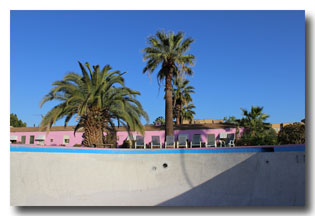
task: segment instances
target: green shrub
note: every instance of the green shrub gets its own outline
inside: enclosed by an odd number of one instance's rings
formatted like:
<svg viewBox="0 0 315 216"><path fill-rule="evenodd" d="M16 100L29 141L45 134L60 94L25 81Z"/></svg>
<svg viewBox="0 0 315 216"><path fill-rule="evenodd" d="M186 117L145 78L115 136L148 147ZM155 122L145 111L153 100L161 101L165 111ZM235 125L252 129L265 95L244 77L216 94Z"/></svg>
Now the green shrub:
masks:
<svg viewBox="0 0 315 216"><path fill-rule="evenodd" d="M239 146L252 146L271 145L276 145L277 143L277 134L274 129L270 128L263 131L264 132L254 134L247 130L246 132L245 130L241 138L237 140L236 145Z"/></svg>
<svg viewBox="0 0 315 216"><path fill-rule="evenodd" d="M73 147L82 147L82 145L80 144L77 144L73 145Z"/></svg>
<svg viewBox="0 0 315 216"><path fill-rule="evenodd" d="M130 142L132 146L131 147L134 148L135 144L135 140L130 140L132 141L128 140L124 140L122 146L121 144L120 148L130 148L130 144Z"/></svg>
<svg viewBox="0 0 315 216"><path fill-rule="evenodd" d="M305 125L301 123L292 123L294 124L287 125L281 128L278 135L278 140L279 144L304 144L305 142Z"/></svg>

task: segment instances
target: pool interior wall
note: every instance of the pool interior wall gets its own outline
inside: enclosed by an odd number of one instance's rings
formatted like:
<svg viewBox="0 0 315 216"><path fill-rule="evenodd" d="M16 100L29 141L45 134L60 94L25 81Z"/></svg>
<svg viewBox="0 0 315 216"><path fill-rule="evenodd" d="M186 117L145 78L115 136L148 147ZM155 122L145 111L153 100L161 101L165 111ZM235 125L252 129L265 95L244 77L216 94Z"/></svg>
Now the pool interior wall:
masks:
<svg viewBox="0 0 315 216"><path fill-rule="evenodd" d="M305 145L299 145L266 147L244 148L190 149L158 149L154 150L94 149L59 148L28 147L11 145L11 206L18 206L293 206L305 206Z"/></svg>

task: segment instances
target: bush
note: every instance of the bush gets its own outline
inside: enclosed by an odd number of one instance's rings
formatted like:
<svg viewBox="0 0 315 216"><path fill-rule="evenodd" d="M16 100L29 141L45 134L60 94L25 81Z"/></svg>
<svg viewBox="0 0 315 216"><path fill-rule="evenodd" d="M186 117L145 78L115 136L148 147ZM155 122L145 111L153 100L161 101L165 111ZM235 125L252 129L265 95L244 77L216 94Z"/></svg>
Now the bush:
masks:
<svg viewBox="0 0 315 216"><path fill-rule="evenodd" d="M276 145L277 143L277 134L274 129L270 128L261 133L253 135L254 134L249 133L249 131L245 131L240 139L237 140L236 145L239 146L251 146L270 145Z"/></svg>
<svg viewBox="0 0 315 216"><path fill-rule="evenodd" d="M122 146L121 144L120 148L130 148L130 142L129 140L124 140ZM132 146L131 147L134 147L135 145L135 140L132 140L131 143Z"/></svg>
<svg viewBox="0 0 315 216"><path fill-rule="evenodd" d="M73 147L82 147L82 145L80 144L77 144L73 145Z"/></svg>
<svg viewBox="0 0 315 216"><path fill-rule="evenodd" d="M265 134L264 141L265 145L277 145L278 143L278 139L276 131L272 128L269 129L269 130L265 132Z"/></svg>
<svg viewBox="0 0 315 216"><path fill-rule="evenodd" d="M304 144L305 142L305 125L301 123L292 123L294 124L287 125L281 128L278 135L278 140L279 144Z"/></svg>

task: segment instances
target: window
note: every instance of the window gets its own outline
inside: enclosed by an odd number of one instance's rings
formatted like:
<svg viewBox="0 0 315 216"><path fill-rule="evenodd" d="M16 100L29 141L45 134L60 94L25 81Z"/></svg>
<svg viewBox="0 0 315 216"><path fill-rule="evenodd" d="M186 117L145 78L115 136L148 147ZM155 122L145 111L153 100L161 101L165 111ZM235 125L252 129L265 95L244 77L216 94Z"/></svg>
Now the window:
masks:
<svg viewBox="0 0 315 216"><path fill-rule="evenodd" d="M63 142L63 144L69 144L70 142L70 136L68 135L64 135Z"/></svg>
<svg viewBox="0 0 315 216"><path fill-rule="evenodd" d="M34 144L34 135L33 135L31 136L30 137L30 142L28 143L33 144Z"/></svg>
<svg viewBox="0 0 315 216"><path fill-rule="evenodd" d="M25 144L26 138L26 136L21 136L21 143L24 144Z"/></svg>
<svg viewBox="0 0 315 216"><path fill-rule="evenodd" d="M41 134L39 134L35 137L35 141L37 141L37 144L42 145L46 144L45 143L45 135Z"/></svg>

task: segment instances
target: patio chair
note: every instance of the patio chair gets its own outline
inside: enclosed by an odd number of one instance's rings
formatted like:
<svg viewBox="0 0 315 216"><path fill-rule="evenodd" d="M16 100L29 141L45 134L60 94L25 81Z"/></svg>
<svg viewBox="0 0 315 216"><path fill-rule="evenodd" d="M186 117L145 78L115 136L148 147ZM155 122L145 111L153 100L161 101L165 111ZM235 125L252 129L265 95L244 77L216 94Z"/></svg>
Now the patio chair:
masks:
<svg viewBox="0 0 315 216"><path fill-rule="evenodd" d="M217 147L215 134L207 134L206 148L207 147Z"/></svg>
<svg viewBox="0 0 315 216"><path fill-rule="evenodd" d="M235 134L233 133L231 134L227 134L226 146L227 145L229 147L235 147Z"/></svg>
<svg viewBox="0 0 315 216"><path fill-rule="evenodd" d="M219 135L220 142L219 140L220 146L221 147L225 146L224 147L226 146L227 133L225 132L221 133Z"/></svg>
<svg viewBox="0 0 315 216"><path fill-rule="evenodd" d="M160 136L152 136L151 149L153 149L153 147L157 147L162 148L162 145L160 141Z"/></svg>
<svg viewBox="0 0 315 216"><path fill-rule="evenodd" d="M176 148L175 147L175 143L174 136L166 136L165 148L170 147Z"/></svg>
<svg viewBox="0 0 315 216"><path fill-rule="evenodd" d="M177 148L183 147L188 148L188 144L187 139L188 141L188 135L186 134L179 134L178 137Z"/></svg>
<svg viewBox="0 0 315 216"><path fill-rule="evenodd" d="M144 137L142 136L136 136L135 148L137 148L137 146L140 146L143 147L145 150L146 146L144 143Z"/></svg>
<svg viewBox="0 0 315 216"><path fill-rule="evenodd" d="M194 134L192 140L191 144L191 148L193 148L195 146L199 146L201 149L201 135L199 134Z"/></svg>

